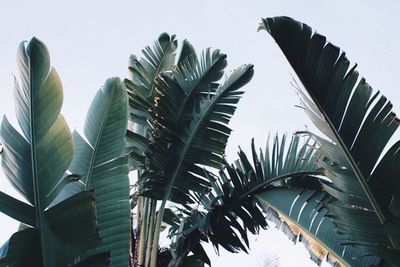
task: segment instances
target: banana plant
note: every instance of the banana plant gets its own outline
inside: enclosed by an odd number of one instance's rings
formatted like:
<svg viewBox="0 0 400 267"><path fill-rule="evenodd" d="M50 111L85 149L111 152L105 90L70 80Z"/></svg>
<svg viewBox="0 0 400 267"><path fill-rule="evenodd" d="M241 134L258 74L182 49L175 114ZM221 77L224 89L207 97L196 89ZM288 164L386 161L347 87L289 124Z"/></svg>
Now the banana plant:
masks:
<svg viewBox="0 0 400 267"><path fill-rule="evenodd" d="M200 165L218 168L222 165L222 155L231 130L226 126L235 110L235 105L239 100L242 93L239 89L251 79L253 72L253 65L245 65L238 68L234 71L221 83L226 65L226 55L217 50L206 49L198 59L192 47L187 41L183 42L181 53L176 62L168 58L174 64L169 69L165 69L156 76L143 74L147 69L151 69L153 74L163 68L160 62L170 50L164 48L166 44L171 44L171 39L164 34L159 37L170 42L161 41L157 42L153 50L147 48L144 52L145 58L140 61L136 60L131 68L133 75L132 80L127 85L130 96L130 103L134 104L133 109L140 107L147 113L148 131L147 141L140 143L145 149L142 154L134 153L134 158L142 160L140 176L138 180L138 193L161 201L160 207L155 225L150 223L149 233L154 233L149 262L149 266L155 266L157 258L159 233L167 201L185 204L193 202L193 192L201 192L207 189L210 185L206 178ZM152 213L154 215L156 205L152 203ZM155 80L145 79L149 76Z"/></svg>
<svg viewBox="0 0 400 267"><path fill-rule="evenodd" d="M15 79L15 106L17 118L22 133L16 130L4 116L0 131L2 146L2 167L7 178L20 194L24 197L25 201L18 200L0 191L0 211L21 222L21 229L11 237L1 249L0 266L70 266L74 264L78 264L83 255L83 251L97 243L99 239L98 227L95 221L95 195L93 190L86 190L73 195L57 204L52 204L59 191L67 184L76 181L74 176L64 175L73 157L73 143L70 131L64 118L60 113L63 100L63 95L61 81L55 69L51 67L49 53L45 45L35 37L27 44L21 43L18 50L18 64L20 76L20 83Z"/></svg>
<svg viewBox="0 0 400 267"><path fill-rule="evenodd" d="M275 40L298 76L297 90L300 96L303 108L313 122L330 140L318 139L321 147L318 159L319 165L324 168L325 174L334 184L324 186L324 191L337 200L327 204L326 208L337 232L343 236L343 243L360 247L368 254L379 255L391 264L398 266L400 257L400 222L398 201L400 180L400 168L398 164L400 142L397 142L386 151L385 149L399 125L399 120L392 110L392 105L387 98L371 88L364 78L360 78L355 65L350 68L350 63L343 51L327 41L325 37L312 31L309 26L287 17L264 18L259 29L265 29Z"/></svg>
<svg viewBox="0 0 400 267"><path fill-rule="evenodd" d="M148 145L149 129L147 121L151 118L148 111L155 93L155 80L161 72L169 70L175 62L175 54L177 47L177 42L174 36L163 33L159 37L152 48L147 46L143 51L144 57L139 59L134 55L131 55L129 62L130 77L124 81L127 88L129 99L129 121L127 133L128 147L130 162L130 170L137 170L139 179L144 169L144 155ZM156 212L155 208L156 200L140 195L135 191L131 197L137 199L136 230L135 247L133 254L133 263L141 266L148 262L150 253L148 251L151 247L151 233L150 228L154 228L154 222L150 219L155 216Z"/></svg>

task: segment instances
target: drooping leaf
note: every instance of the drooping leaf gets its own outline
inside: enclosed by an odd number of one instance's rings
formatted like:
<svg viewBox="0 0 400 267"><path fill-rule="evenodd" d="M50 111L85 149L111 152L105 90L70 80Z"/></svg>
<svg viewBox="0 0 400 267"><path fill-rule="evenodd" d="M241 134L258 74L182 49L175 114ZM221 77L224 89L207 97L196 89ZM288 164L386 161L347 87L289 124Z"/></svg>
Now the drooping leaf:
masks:
<svg viewBox="0 0 400 267"><path fill-rule="evenodd" d="M51 233L55 233L54 238L50 239L55 254L59 263L65 262L77 255L81 255L83 251L91 247L94 247L100 240L98 226L95 221L96 215L96 211L94 208L96 204L94 191L84 191L79 193L78 193L54 206L46 210L44 214L48 223L49 229Z"/></svg>
<svg viewBox="0 0 400 267"><path fill-rule="evenodd" d="M91 191L84 191L73 196L46 210L44 214L48 227L48 239L51 244L51 252L56 258L56 265L63 266L69 262L87 248L96 244L99 238L94 220L95 216L94 201L94 193ZM42 262L41 247L40 241L37 229L25 226L10 238L2 249L1 258L0 263L13 266L42 266L42 263L36 265L36 262Z"/></svg>
<svg viewBox="0 0 400 267"><path fill-rule="evenodd" d="M390 203L400 189L400 168L391 163L398 161L398 150L399 144L395 143L386 153L384 149L399 125L399 120L393 112L391 103L382 95L371 88L364 78L359 78L358 72L350 64L345 54L339 48L328 42L324 36L313 32L309 26L286 17L276 17L263 20L261 28L266 29L276 41L292 66L300 81L298 90L304 109L314 123L334 143L324 142L321 146L321 156L319 161L326 170L326 175L334 181L336 188L329 191L339 199L339 204L328 207L333 217L334 222L352 243L361 245L373 253L379 253L386 256L388 261L396 259L390 257L391 253L380 253L384 248L399 252L400 246L400 241L397 234L400 230L395 214L390 210ZM365 220L374 224L377 232L373 237L365 227ZM385 226L391 225L390 229Z"/></svg>

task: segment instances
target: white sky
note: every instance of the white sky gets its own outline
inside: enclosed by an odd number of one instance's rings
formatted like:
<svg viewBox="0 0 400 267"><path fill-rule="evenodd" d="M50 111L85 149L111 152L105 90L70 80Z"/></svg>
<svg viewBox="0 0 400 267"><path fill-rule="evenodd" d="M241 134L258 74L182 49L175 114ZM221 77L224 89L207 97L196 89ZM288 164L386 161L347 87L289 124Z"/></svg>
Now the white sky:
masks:
<svg viewBox="0 0 400 267"><path fill-rule="evenodd" d="M396 1L339 0L333 1L310 0L296 1L239 1L235 0L215 1L210 0L186 1L181 0L159 1L100 1L42 1L0 0L0 115L5 114L13 121L13 74L17 74L16 59L17 46L23 40L36 36L45 42L50 49L52 64L59 72L64 86L64 105L62 111L72 128L81 128L90 100L108 76L126 76L128 58L131 53L139 54L144 46L150 44L164 31L177 34L178 40L189 39L198 51L209 46L220 49L228 55L229 69L248 62L255 64L255 75L252 82L246 87L247 91L230 126L234 129L227 151L228 158L234 159L238 144L247 151L251 138L255 137L258 145L263 147L268 132L292 132L311 124L305 115L293 106L299 102L290 84L291 69L273 40L264 32L255 32L261 17L287 15L307 23L347 52L348 57L359 64L359 71L373 87L382 91L394 104L396 112L400 109L400 80L399 76L400 56L399 48L400 2ZM5 240L15 229L15 223L0 213L0 240ZM271 235L263 234L263 241L254 247L265 246L265 251L272 251L272 247L282 249ZM228 257L237 263L241 260L250 266L260 266L245 256ZM6 179L0 175L0 190L10 192ZM287 258L295 258L293 249L283 251ZM281 262L282 266L292 266ZM224 262L229 258L224 256Z"/></svg>

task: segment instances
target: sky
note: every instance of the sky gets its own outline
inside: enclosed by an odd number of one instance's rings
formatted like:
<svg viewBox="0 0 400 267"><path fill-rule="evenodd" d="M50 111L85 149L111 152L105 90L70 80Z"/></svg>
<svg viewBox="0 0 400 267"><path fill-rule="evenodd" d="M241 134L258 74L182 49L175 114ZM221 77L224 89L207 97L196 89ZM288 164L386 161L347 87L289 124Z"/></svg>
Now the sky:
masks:
<svg viewBox="0 0 400 267"><path fill-rule="evenodd" d="M275 43L265 31L257 32L257 27L262 17L286 15L305 22L347 52L349 59L359 64L358 70L374 88L381 90L394 103L394 110L398 113L400 105L400 80L399 19L400 1L345 0L327 1L316 0L290 1L286 0L274 1L205 0L189 1L174 0L166 1L137 1L133 0L95 1L44 1L0 0L0 115L6 114L15 125L13 105L13 75L17 75L16 52L20 42L36 36L47 44L51 54L51 63L59 72L64 88L64 103L62 111L72 129L81 129L87 109L93 96L107 78L113 76L126 77L129 54L140 55L141 48L152 43L162 32L174 33L180 41L187 38L199 52L206 47L218 48L228 55L228 69L247 63L255 64L255 74L253 79L245 88L246 92L230 125L233 130L226 153L229 160L235 159L238 145L247 151L254 136L257 146L264 147L268 133L289 133L311 127L311 123L303 113L295 106L299 101L290 83L292 70ZM262 235L255 246L259 253L274 253L273 248L278 248L284 258L293 258L294 249L282 249L272 236ZM0 241L6 240L15 229L16 223L0 213ZM0 174L0 190L15 195L4 176ZM241 260L250 266L262 266L262 263L250 263L249 258L223 256L235 263ZM302 266L314 266L305 262ZM293 266L288 263L279 266Z"/></svg>

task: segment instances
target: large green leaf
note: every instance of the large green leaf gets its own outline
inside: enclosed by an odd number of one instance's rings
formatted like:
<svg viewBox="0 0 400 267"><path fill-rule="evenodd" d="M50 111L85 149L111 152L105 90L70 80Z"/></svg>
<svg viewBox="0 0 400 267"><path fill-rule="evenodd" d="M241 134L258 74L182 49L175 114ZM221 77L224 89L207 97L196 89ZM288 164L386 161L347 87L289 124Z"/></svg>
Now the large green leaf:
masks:
<svg viewBox="0 0 400 267"><path fill-rule="evenodd" d="M345 233L352 243L363 245L374 253L380 253L390 260L399 261L400 243L399 235L400 227L398 214L394 212L398 207L393 201L400 192L400 168L398 164L392 164L398 161L399 157L398 153L399 143L394 144L386 153L382 152L399 125L399 120L392 111L392 104L382 95L371 88L364 78L360 78L354 67L350 68L350 64L344 53L337 47L326 41L325 37L317 33L313 33L309 26L285 17L276 17L263 20L261 28L266 29L277 42L298 76L303 88L298 90L305 110L316 126L335 143L323 143L322 153L328 158L325 165L328 177L335 179L336 193L335 197L347 195L356 197L339 197L339 201L328 209L332 212L333 220L340 230ZM365 229L366 221L374 223L377 233L371 236L371 229ZM333 159L331 151L335 147L335 154ZM395 253L396 257L386 256Z"/></svg>
<svg viewBox="0 0 400 267"><path fill-rule="evenodd" d="M82 177L82 181L86 189L94 189L96 196L97 220L100 230L101 242L95 247L86 252L85 256L90 256L107 251L111 251L111 262L113 266L126 266L129 261L130 227L130 214L128 164L128 160L124 153L128 111L126 89L119 78L112 78L107 80L103 88L98 91L89 109L84 128L85 138L74 132L75 154L69 167L69 171Z"/></svg>
<svg viewBox="0 0 400 267"><path fill-rule="evenodd" d="M8 121L5 116L2 122L0 131L3 150L2 155L2 167L7 177L14 186L30 204L26 204L2 194L1 204L3 212L25 223L35 227L32 231L36 231L38 249L41 251L41 260L44 266L63 266L70 262L81 253L83 249L90 243L96 242L98 237L94 217L94 209L93 198L82 198L78 195L59 205L64 205L65 209L59 209L55 206L51 208L48 207L57 195L51 193L59 184L72 158L73 146L70 132L64 118L59 114L63 98L61 82L55 69L50 66L50 60L48 51L45 45L34 37L26 46L23 42L18 49L18 62L21 83L15 80L15 98L17 118L23 134L19 133ZM30 242L30 237L25 238L26 234L22 234L13 242L18 244L13 247L13 253L20 253L28 245L23 242ZM56 217L61 221L70 221L69 230L56 228L52 219ZM70 238L64 239L67 233L71 233ZM90 219L80 216L85 213ZM20 247L21 251L16 252ZM82 238L86 240L82 243Z"/></svg>

